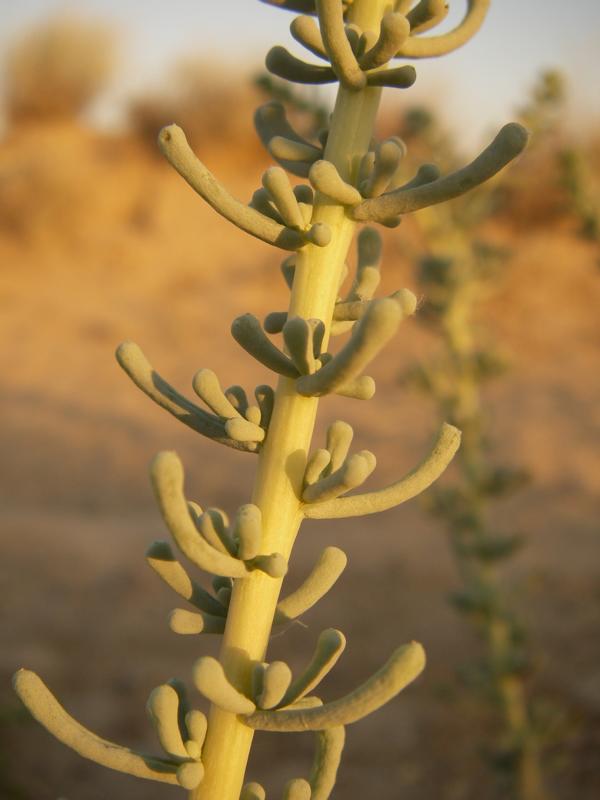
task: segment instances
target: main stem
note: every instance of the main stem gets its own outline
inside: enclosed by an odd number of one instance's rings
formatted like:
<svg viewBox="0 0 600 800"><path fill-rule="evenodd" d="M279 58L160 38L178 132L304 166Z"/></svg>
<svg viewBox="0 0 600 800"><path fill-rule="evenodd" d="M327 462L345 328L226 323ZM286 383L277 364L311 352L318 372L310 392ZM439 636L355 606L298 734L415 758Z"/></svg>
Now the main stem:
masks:
<svg viewBox="0 0 600 800"><path fill-rule="evenodd" d="M278 552L289 558L302 518L300 503L303 476L314 428L318 400L297 395L293 379L280 378L276 392L274 409L267 437L258 459L258 469L252 500L261 509L263 521L263 553ZM312 221L326 223L332 229L332 239L328 247L305 246L298 255L288 315L320 319L326 324L325 348L343 268L356 224L346 216L345 209L317 193ZM248 690L251 663L264 660L282 582L257 571L247 578L235 581L221 651L221 662L229 679L243 690ZM239 800L254 731L233 715L214 706L210 710L208 733L203 752L205 776L199 787L190 793L190 800ZM352 93L340 86L332 118L325 156L346 180L352 177L363 154L369 149L381 91L375 87ZM348 19L364 30L378 30L381 18L391 5L390 0L354 0Z"/></svg>

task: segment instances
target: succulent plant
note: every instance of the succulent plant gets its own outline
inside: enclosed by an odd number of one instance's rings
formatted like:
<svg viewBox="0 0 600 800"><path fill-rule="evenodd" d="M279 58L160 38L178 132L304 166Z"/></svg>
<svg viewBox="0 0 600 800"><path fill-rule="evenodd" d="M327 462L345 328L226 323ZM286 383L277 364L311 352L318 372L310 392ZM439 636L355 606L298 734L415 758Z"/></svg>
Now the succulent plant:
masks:
<svg viewBox="0 0 600 800"><path fill-rule="evenodd" d="M423 36L448 13L444 0L352 0L268 0L273 7L300 13L291 21L291 35L322 63L306 63L279 46L270 51L265 62L271 74L294 83L340 83L329 128L312 142L300 136L289 124L283 107L273 101L256 110L256 132L278 164L266 170L249 204L233 198L196 156L179 126L171 125L161 131L158 143L165 157L199 195L238 229L288 253L281 267L290 290L289 308L269 314L264 324L249 313L235 319L230 332L244 350L276 375L277 387L257 386L253 402L239 385L223 389L213 371L201 369L192 384L203 406L180 394L155 371L137 345L127 341L117 350L118 363L148 397L196 432L231 448L258 456L257 474L250 502L239 508L231 522L220 509L202 508L185 497L183 465L174 453L161 453L153 460L151 476L160 511L178 549L197 569L214 576L212 593L190 576L166 542L154 543L146 555L153 570L194 608L173 611L170 627L179 633L223 635L220 658L202 657L193 666L194 687L212 703L208 718L190 706L182 684L174 679L152 691L147 707L164 754L151 757L101 739L70 717L34 672L20 670L14 687L29 710L51 733L85 757L132 775L183 786L194 800L260 800L266 795L259 783L244 783L247 760L255 731L314 731L317 751L309 780L293 779L283 793L288 800L326 800L332 790L344 740L344 728L387 703L418 676L426 663L423 647L415 642L400 646L371 678L344 697L325 703L313 692L341 655L346 640L338 630L324 630L304 671L294 677L286 662L265 660L273 625L300 616L331 588L347 562L340 549L327 547L301 588L279 600L293 544L303 519L360 516L392 508L425 490L444 470L460 445L460 431L444 423L430 452L416 468L390 486L366 492L356 491L375 469L376 459L370 451L351 452L352 428L341 420L329 426L324 447L310 450L319 398L332 393L364 401L372 398L376 383L364 370L416 308L415 296L406 289L376 299L382 240L374 227L363 227L358 236L358 266L350 291L340 298L346 258L358 223L380 223L393 228L407 212L454 198L492 177L524 148L528 135L519 124L507 124L474 162L442 178L435 166L423 165L409 182L395 184L406 148L396 137L373 144L373 127L383 86L407 89L417 76L412 65L388 66L389 61L438 57L459 48L477 32L489 6L488 0L469 0L463 21L446 34ZM333 354L328 350L331 335L350 333L347 342ZM268 337L282 332L282 348ZM293 186L289 174L305 181Z"/></svg>

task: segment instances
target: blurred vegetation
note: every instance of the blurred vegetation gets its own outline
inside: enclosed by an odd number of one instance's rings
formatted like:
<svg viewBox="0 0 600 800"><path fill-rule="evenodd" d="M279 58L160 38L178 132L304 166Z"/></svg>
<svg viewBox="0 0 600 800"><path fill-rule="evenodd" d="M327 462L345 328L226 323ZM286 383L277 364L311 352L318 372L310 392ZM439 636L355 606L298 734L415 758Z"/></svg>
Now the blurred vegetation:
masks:
<svg viewBox="0 0 600 800"><path fill-rule="evenodd" d="M593 175L590 168L589 159L581 148L564 146L558 153L563 185L570 205L579 221L579 233L583 238L596 242L600 241L600 194L597 187L593 183ZM600 266L600 257L598 262Z"/></svg>
<svg viewBox="0 0 600 800"><path fill-rule="evenodd" d="M268 99L277 101L284 104L289 115L294 121L294 125L306 138L317 138L320 131L327 127L332 108L322 94L322 88L318 86L297 86L276 77L263 70L254 77L254 85L265 94Z"/></svg>
<svg viewBox="0 0 600 800"><path fill-rule="evenodd" d="M49 20L28 31L13 46L5 63L5 108L10 124L74 118L84 112L106 86L113 73L115 62L115 41L110 29L101 23L72 17L58 17Z"/></svg>
<svg viewBox="0 0 600 800"><path fill-rule="evenodd" d="M593 241L600 240L600 200L597 189L594 185L591 155L581 144L575 141L569 141L564 132L562 122L564 118L567 98L567 85L561 73L555 70L548 70L542 74L532 90L529 102L520 111L521 122L532 132L532 142L534 147L548 145L555 153L557 176L557 181L564 193L564 203L566 208L579 222L578 232L583 238Z"/></svg>
<svg viewBox="0 0 600 800"><path fill-rule="evenodd" d="M567 90L565 78L559 71L550 69L543 72L534 84L530 92L528 100L524 106L517 112L521 123L527 127L531 134L533 147L537 147L550 138L555 137L560 128L560 123L563 116Z"/></svg>
<svg viewBox="0 0 600 800"><path fill-rule="evenodd" d="M295 124L308 138L316 136L324 126L331 110L328 98L315 87L289 88L286 83L263 72L241 83L222 66L193 56L175 62L163 83L127 100L125 118L129 131L148 146L148 152L156 155L155 138L162 127L174 121L185 129L193 146L235 146L238 155L254 156L261 151L251 125L253 110L261 94L285 103ZM6 58L3 100L9 129L21 124L77 120L88 110L115 74L116 57L115 36L110 27L99 21L64 15L51 18L30 29L13 43ZM520 121L531 130L536 152L522 160L522 168L503 184L503 215L517 227L525 228L547 223L570 215L579 221L578 230L583 237L597 242L600 229L600 200L591 149L565 135L563 128L567 87L561 73L550 69L542 75L519 112ZM459 162L451 137L438 125L431 124L431 112L423 106L403 113L400 132L410 143L414 160L436 153L435 161L443 170L455 167Z"/></svg>
<svg viewBox="0 0 600 800"><path fill-rule="evenodd" d="M480 317L482 305L497 287L512 252L486 238L484 226L504 212L512 175L510 171L454 202L420 211L416 217L424 252L411 254L417 266L417 277L425 299L417 318L429 326L439 337L438 351L428 362L416 364L405 373L402 380L432 397L440 418L462 429L463 439L457 456L454 482L441 488L434 486L427 499L427 509L447 527L461 587L450 596L455 609L473 625L483 645L479 661L464 668L463 679L476 691L482 693L496 710L497 745L486 754L499 779L497 796L523 800L547 799L547 777L541 772L543 737L529 690L531 659L519 610L512 598L513 591L506 577L505 566L525 542L520 532L497 530L492 516L495 503L523 486L529 476L517 466L498 464L492 452L492 433L483 393L487 382L502 375L507 367L506 357L490 341L490 333ZM561 76L553 71L542 74L520 116L533 135L527 157L535 159L537 150L556 137L565 88ZM444 138L431 112L416 110L407 115L403 131L409 142L415 137L430 150L431 157L443 153L448 161L454 161L452 142ZM552 172L558 185L558 166Z"/></svg>
<svg viewBox="0 0 600 800"><path fill-rule="evenodd" d="M158 87L130 100L127 110L127 117L130 129L158 156L156 145L157 135L162 127L174 122L184 129L191 144L198 147L206 143L248 149L253 152L254 138L251 121L258 94L250 79L241 82L238 74L229 74L226 69L201 59L187 58L179 61L171 68L164 88Z"/></svg>

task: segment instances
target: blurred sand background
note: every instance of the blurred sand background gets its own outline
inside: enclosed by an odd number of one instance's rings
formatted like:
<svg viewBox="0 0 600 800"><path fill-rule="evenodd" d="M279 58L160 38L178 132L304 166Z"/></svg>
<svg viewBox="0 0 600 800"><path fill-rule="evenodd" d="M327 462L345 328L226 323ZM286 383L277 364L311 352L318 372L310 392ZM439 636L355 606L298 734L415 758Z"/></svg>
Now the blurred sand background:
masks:
<svg viewBox="0 0 600 800"><path fill-rule="evenodd" d="M176 797L177 790L115 774L77 758L26 717L10 690L9 677L20 664L37 670L75 716L104 737L151 751L156 746L143 709L149 690L174 674L188 680L193 659L218 647L210 638L180 638L167 629L167 615L176 601L143 562L146 545L166 535L151 494L146 465L159 449L176 449L186 465L188 494L202 504L233 510L249 498L256 461L197 437L152 404L131 385L112 357L117 344L128 337L139 343L160 373L184 392L200 366L215 368L223 385L242 383L248 390L273 378L244 354L229 335L230 320L248 310L258 316L287 307L287 290L278 270L280 254L232 228L212 212L154 152L155 130L180 112L205 163L238 198L250 198L268 161L251 128L252 109L264 96L225 67L219 73L197 72L190 96L182 99L151 89L131 103L128 126L100 129L79 113L48 114L42 97L35 113L9 113L0 147L0 477L3 597L0 708L0 797L31 800ZM529 680L551 740L544 759L556 800L595 799L600 789L599 556L598 534L599 260L598 242L580 236L580 222L556 174L556 149L567 141L582 153L592 194L600 182L600 140L592 108L577 137L565 130L516 168L509 209L487 232L496 242L509 246L514 254L481 315L491 336L511 355L512 368L486 395L497 459L528 468L534 482L493 511L500 526L526 533L528 545L506 572L505 583L529 631L535 667ZM494 726L492 714L457 679L457 669L479 650L472 633L446 602L457 581L442 527L415 501L373 519L306 523L298 540L287 586L299 583L325 544L338 544L349 554L349 566L335 589L298 624L273 639L272 655L301 668L322 628L338 627L348 635L348 649L323 690L330 699L352 688L381 664L396 644L413 638L424 642L430 660L424 677L385 709L351 728L334 798L376 797L409 800L493 798L492 783L480 757ZM412 320L373 368L379 391L371 404L328 398L322 402L318 438L328 422L341 417L355 426L357 445L376 452L379 466L370 485L384 485L410 468L424 454L438 422L434 407L398 383L404 367L434 352L436 339ZM278 797L286 780L307 773L312 751L311 737L258 735L248 775ZM416 285L408 250L420 246L416 226L407 218L399 229L386 233L382 293ZM385 114L385 132L396 128L409 101ZM109 78L100 64L92 101Z"/></svg>

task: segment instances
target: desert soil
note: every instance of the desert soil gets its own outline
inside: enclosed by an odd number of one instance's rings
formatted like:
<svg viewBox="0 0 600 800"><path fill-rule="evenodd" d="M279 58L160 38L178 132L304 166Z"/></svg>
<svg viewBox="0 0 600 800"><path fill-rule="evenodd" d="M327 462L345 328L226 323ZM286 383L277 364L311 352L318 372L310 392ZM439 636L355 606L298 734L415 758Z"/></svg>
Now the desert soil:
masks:
<svg viewBox="0 0 600 800"><path fill-rule="evenodd" d="M272 378L240 350L228 333L231 318L248 310L259 316L286 306L286 288L277 270L280 254L228 227L164 165L127 138L111 140L73 127L25 131L0 146L0 331L1 341L0 522L3 543L0 726L0 797L36 800L158 799L176 795L178 790L117 775L77 758L26 717L10 690L9 675L21 665L37 670L75 716L104 737L149 751L156 748L143 706L151 689L174 674L188 680L194 658L217 650L215 638L178 637L167 629L167 614L177 601L147 568L142 555L151 540L167 537L149 489L147 464L159 449L176 449L186 465L188 493L202 504L234 509L249 498L256 461L200 438L158 409L131 385L112 357L115 346L126 337L139 342L157 370L186 393L193 373L203 365L216 369L224 386L239 382L249 389ZM534 665L529 684L549 740L544 762L555 800L593 800L600 790L600 739L598 471L598 253L577 237L572 219L516 231L508 221L493 233L515 253L481 318L512 359L512 369L486 392L495 458L530 469L533 484L491 510L498 529L524 531L528 544L504 576L506 590L529 631ZM380 797L391 800L485 800L496 796L481 757L494 734L494 713L459 681L457 672L480 652L475 636L446 601L458 582L443 529L414 501L378 517L330 523L311 522L301 529L288 584L300 582L324 545L335 544L347 551L350 565L336 587L311 613L273 638L272 653L300 669L323 627L339 627L348 637L347 653L324 685L324 697L333 698L357 685L384 661L397 644L416 638L428 649L426 674L381 712L352 727L334 798ZM328 422L341 417L355 426L358 447L370 447L379 459L372 486L395 480L424 454L439 421L429 402L398 385L405 366L434 352L436 340L415 321L409 321L374 368L379 392L371 403L324 399L317 441ZM248 775L278 797L287 779L308 774L312 747L310 735L259 735ZM403 244L415 236L409 219L386 236L383 292L416 284ZM236 196L250 198L261 168L242 152L231 158L214 147L205 159Z"/></svg>

